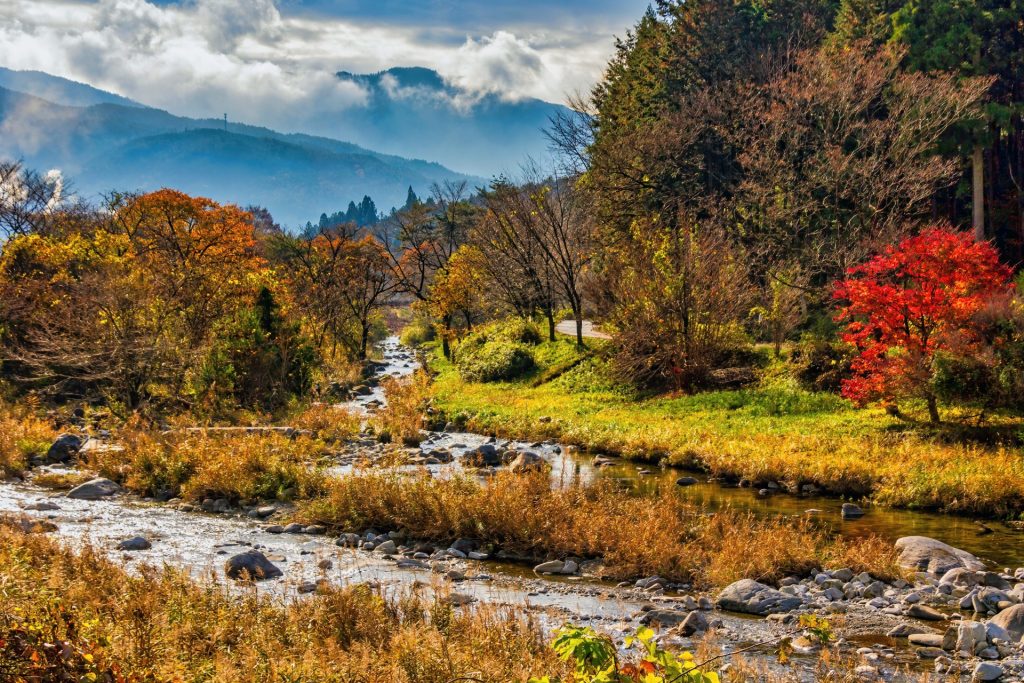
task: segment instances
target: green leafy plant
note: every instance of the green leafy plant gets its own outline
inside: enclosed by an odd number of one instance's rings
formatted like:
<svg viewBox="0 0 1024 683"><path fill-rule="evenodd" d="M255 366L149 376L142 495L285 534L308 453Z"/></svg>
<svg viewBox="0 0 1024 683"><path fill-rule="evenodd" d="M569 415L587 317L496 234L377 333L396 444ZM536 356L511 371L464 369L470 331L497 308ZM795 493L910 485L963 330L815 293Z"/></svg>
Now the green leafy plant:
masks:
<svg viewBox="0 0 1024 683"><path fill-rule="evenodd" d="M688 652L677 654L664 650L656 643L654 630L642 627L632 636L625 638L625 648L637 650L638 656L636 661L620 665L615 643L607 636L598 634L592 628L567 625L557 631L552 647L561 659L574 665L573 683L719 683L718 673L703 671L702 664L696 662L692 654ZM558 679L546 677L531 678L529 683L560 683Z"/></svg>

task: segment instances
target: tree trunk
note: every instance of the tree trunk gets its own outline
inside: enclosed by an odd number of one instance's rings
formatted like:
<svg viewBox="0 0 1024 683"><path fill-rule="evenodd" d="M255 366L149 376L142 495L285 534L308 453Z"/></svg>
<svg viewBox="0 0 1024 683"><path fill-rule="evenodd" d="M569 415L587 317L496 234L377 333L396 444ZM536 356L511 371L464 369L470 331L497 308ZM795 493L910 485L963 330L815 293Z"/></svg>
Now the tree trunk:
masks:
<svg viewBox="0 0 1024 683"><path fill-rule="evenodd" d="M360 348L359 359L364 361L367 357L368 349L369 325L365 321L362 325L362 330Z"/></svg>
<svg viewBox="0 0 1024 683"><path fill-rule="evenodd" d="M548 323L549 339L550 343L556 341L556 323L554 317L554 311L549 308L545 313Z"/></svg>
<svg viewBox="0 0 1024 683"><path fill-rule="evenodd" d="M981 242L986 241L985 220L984 153L984 149L980 144L976 144L973 151L972 160L972 181L973 197L972 201L973 217L973 230L976 241Z"/></svg>
<svg viewBox="0 0 1024 683"><path fill-rule="evenodd" d="M937 424L941 422L938 410L936 397L930 394L927 398L927 405L930 419L932 423Z"/></svg>
<svg viewBox="0 0 1024 683"><path fill-rule="evenodd" d="M582 348L584 346L583 333L583 322L582 311L581 307L574 311L575 316L576 330L577 346Z"/></svg>
<svg viewBox="0 0 1024 683"><path fill-rule="evenodd" d="M450 342L451 325L452 321L451 316L447 316L442 319L442 349L444 357L449 360L453 360Z"/></svg>

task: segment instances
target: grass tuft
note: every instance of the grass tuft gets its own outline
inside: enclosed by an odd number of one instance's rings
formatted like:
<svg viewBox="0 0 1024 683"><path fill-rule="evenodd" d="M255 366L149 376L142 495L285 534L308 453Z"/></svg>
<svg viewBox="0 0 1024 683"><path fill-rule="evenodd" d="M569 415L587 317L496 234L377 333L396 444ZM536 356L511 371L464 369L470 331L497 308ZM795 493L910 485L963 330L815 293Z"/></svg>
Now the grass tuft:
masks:
<svg viewBox="0 0 1024 683"><path fill-rule="evenodd" d="M361 531L368 528L402 530L414 538L445 542L461 537L474 538L486 545L540 559L575 557L602 560L606 578L631 579L655 574L674 581L692 582L704 587L721 586L744 577L770 581L832 563L887 577L897 573L892 552L877 552L885 545L879 540L838 541L805 518L768 520L732 511L709 514L681 500L672 488L665 488L653 499L636 497L606 484L552 489L546 476L519 476L503 473L485 484L469 477L437 478L392 473L371 473L326 481L326 495L300 504L299 521L329 525L343 531Z"/></svg>

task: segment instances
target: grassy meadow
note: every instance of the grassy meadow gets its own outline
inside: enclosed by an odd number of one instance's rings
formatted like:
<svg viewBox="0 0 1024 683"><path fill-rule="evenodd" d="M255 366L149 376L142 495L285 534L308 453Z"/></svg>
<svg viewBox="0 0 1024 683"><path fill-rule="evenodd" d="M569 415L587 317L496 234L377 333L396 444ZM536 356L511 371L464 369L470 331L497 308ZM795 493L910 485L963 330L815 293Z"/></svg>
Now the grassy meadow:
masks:
<svg viewBox="0 0 1024 683"><path fill-rule="evenodd" d="M829 493L896 507L932 509L988 516L1015 516L1024 511L1024 459L1016 442L1020 423L990 415L983 427L973 427L974 415L949 409L947 422L938 428L913 419L924 416L923 407L910 406L909 419L896 419L877 406L858 409L835 394L804 390L786 371L783 363L768 364L759 383L751 388L686 395L641 396L608 378L601 342L590 341L591 351L578 352L569 338L535 346L536 370L515 381L483 383L463 381L456 367L430 346L434 406L448 418L472 430L528 439L556 438L584 449L700 469L720 477L762 483L811 484Z"/></svg>

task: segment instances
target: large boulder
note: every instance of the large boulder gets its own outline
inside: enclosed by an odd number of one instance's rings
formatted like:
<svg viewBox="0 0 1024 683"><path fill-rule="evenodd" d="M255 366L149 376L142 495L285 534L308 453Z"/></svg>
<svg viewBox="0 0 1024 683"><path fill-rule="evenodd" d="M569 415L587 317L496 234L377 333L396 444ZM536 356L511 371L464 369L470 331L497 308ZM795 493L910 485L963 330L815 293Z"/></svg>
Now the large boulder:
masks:
<svg viewBox="0 0 1024 683"><path fill-rule="evenodd" d="M276 578L283 576L283 572L269 561L260 551L251 550L231 557L225 563L225 574L232 579L239 579L248 578L254 580L262 580Z"/></svg>
<svg viewBox="0 0 1024 683"><path fill-rule="evenodd" d="M122 489L114 482L105 478L97 478L86 482L72 489L66 494L68 498L84 500L95 500L117 494Z"/></svg>
<svg viewBox="0 0 1024 683"><path fill-rule="evenodd" d="M517 474L531 472L542 471L548 467L547 462L540 456L534 452L527 451L519 453L510 465L510 471Z"/></svg>
<svg viewBox="0 0 1024 683"><path fill-rule="evenodd" d="M717 604L723 610L753 614L763 616L773 613L790 611L802 605L800 598L783 593L769 586L750 579L743 579L727 586L718 597Z"/></svg>
<svg viewBox="0 0 1024 683"><path fill-rule="evenodd" d="M147 550L151 548L151 542L143 536L136 536L122 541L117 545L118 550L129 552Z"/></svg>
<svg viewBox="0 0 1024 683"><path fill-rule="evenodd" d="M466 452L462 455L461 460L465 465L475 467L497 467L502 465L501 454L493 444L485 443L474 449Z"/></svg>
<svg viewBox="0 0 1024 683"><path fill-rule="evenodd" d="M86 437L71 433L64 433L59 435L47 451L46 458L47 462L52 463L65 463L72 459L81 449L86 439Z"/></svg>
<svg viewBox="0 0 1024 683"><path fill-rule="evenodd" d="M920 536L901 537L894 545L899 552L898 563L903 568L927 573L935 577L941 577L953 569L962 568L979 571L984 569L984 564L974 555L932 538Z"/></svg>
<svg viewBox="0 0 1024 683"><path fill-rule="evenodd" d="M1001 628L1008 633L1010 638L1013 642L1018 643L1024 638L1024 605L1014 605L1001 611L990 620L988 624L993 624Z"/></svg>

